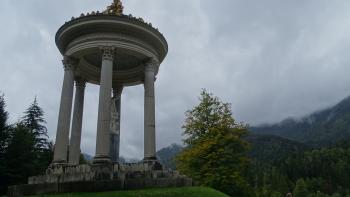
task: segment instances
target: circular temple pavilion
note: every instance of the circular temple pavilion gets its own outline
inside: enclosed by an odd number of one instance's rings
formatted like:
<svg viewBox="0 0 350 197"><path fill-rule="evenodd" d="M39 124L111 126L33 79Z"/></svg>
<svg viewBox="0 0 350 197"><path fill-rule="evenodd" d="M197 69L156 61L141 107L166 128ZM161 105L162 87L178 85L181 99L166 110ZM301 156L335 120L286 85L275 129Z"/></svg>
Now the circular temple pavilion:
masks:
<svg viewBox="0 0 350 197"><path fill-rule="evenodd" d="M78 165L79 161L84 99L84 88L86 83L96 84L100 86L97 128L96 153L93 163L100 163L117 162L119 155L120 127L120 100L123 88L138 85L144 85L144 161L151 161L156 160L155 115L155 102L154 83L160 64L168 53L168 45L163 35L150 24L146 23L140 18L136 18L130 15L124 15L122 3L117 0L103 12L94 12L75 18L63 25L56 34L56 45L63 56L64 76L58 122L54 155L53 165ZM76 88L73 112L73 118L71 123L74 83ZM69 151L69 157L66 156Z"/></svg>
<svg viewBox="0 0 350 197"><path fill-rule="evenodd" d="M56 44L63 57L64 73L53 161L44 174L39 176L29 177L27 185L13 186L9 187L8 196L34 195L48 193L103 191L114 190L140 189L154 187L168 187L191 186L193 181L173 170L167 170L156 160L155 105L155 80L161 63L167 55L168 49L167 41L161 33L149 23L145 22L142 18L136 18L131 15L123 15L123 5L119 0L115 0L104 12L94 12L83 14L77 18L73 18L59 29L56 35ZM119 163L120 121L121 95L124 88L137 85L144 85L144 158L140 163L126 164ZM97 126L96 153L91 164L79 164L84 100L84 94L86 83L100 85ZM74 106L72 100L75 87Z"/></svg>

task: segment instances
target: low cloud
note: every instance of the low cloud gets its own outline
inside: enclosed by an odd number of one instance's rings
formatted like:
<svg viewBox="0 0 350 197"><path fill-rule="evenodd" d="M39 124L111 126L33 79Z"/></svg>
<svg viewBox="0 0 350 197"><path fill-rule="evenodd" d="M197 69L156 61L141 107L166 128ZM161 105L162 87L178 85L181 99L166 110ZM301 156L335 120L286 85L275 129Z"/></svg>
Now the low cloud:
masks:
<svg viewBox="0 0 350 197"><path fill-rule="evenodd" d="M223 0L219 2L207 0L183 0L175 1L153 0L144 1L136 0L129 0L124 3L126 15L131 13L135 16L141 16L158 28L165 36L169 43L169 54L161 66L156 84L157 146L161 148L174 142L181 143L181 129L184 119L184 112L197 104L200 90L204 88L218 96L224 101L232 103L235 119L254 125L269 122L275 122L289 116L300 116L331 105L350 94L350 66L350 56L346 54L350 48L350 24L349 17L350 1L340 1L315 0L307 1L293 1ZM78 16L83 12L102 10L109 4L110 0L73 0L49 1L29 0L25 1L11 0L1 0L0 5L0 22L3 28L0 35L0 89L5 95L12 123L18 119L36 96L46 113L50 138L55 139L60 94L63 77L63 67L61 63L61 56L55 46L54 37L58 28L73 16ZM125 88L122 100L122 123L121 154L126 157L143 158L143 86ZM93 155L95 150L98 97L98 87L94 85L87 85L86 92L82 146L83 151Z"/></svg>

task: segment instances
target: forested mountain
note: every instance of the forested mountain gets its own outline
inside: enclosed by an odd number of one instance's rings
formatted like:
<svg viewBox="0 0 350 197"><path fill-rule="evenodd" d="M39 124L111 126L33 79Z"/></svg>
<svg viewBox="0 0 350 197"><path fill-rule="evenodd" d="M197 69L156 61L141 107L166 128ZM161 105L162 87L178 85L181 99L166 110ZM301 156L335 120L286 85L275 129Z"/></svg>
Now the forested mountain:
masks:
<svg viewBox="0 0 350 197"><path fill-rule="evenodd" d="M297 142L280 137L271 135L257 135L251 134L245 139L250 143L251 149L247 155L252 159L269 163L273 163L284 159L288 157L289 155L303 152L309 149L307 145Z"/></svg>
<svg viewBox="0 0 350 197"><path fill-rule="evenodd" d="M175 158L177 154L183 150L183 147L177 144L173 144L169 146L162 149L156 152L157 156L157 157L161 163L165 166L165 168L175 169Z"/></svg>
<svg viewBox="0 0 350 197"><path fill-rule="evenodd" d="M271 135L258 135L250 134L246 139L250 144L251 148L248 154L251 159L272 163L284 159L294 153L303 152L309 149L307 145L297 142L280 137ZM157 156L160 162L167 168L175 169L175 158L177 154L183 150L183 147L177 144L173 144L169 146L162 149L157 152Z"/></svg>
<svg viewBox="0 0 350 197"><path fill-rule="evenodd" d="M265 125L249 128L253 133L260 134L268 134L280 136L286 138L300 142L317 147L321 147L330 145L342 140L346 139L350 139L350 96L336 105L327 109L313 113L300 119L292 118L288 118L277 124Z"/></svg>

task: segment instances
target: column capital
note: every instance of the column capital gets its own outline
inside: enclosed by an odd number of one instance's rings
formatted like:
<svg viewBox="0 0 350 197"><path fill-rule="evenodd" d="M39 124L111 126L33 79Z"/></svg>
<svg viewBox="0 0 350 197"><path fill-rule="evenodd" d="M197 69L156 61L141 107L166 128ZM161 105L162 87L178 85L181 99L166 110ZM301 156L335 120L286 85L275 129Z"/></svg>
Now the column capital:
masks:
<svg viewBox="0 0 350 197"><path fill-rule="evenodd" d="M75 70L76 67L79 62L80 61L76 59L71 57L65 56L64 57L62 61L65 70Z"/></svg>
<svg viewBox="0 0 350 197"><path fill-rule="evenodd" d="M156 58L152 57L153 58L149 58L149 59L145 64L145 71L153 71L153 73L158 65L159 67L159 62Z"/></svg>
<svg viewBox="0 0 350 197"><path fill-rule="evenodd" d="M111 46L103 46L101 47L100 48L100 49L102 53L102 58L104 59L108 59L113 60L115 56L116 48Z"/></svg>

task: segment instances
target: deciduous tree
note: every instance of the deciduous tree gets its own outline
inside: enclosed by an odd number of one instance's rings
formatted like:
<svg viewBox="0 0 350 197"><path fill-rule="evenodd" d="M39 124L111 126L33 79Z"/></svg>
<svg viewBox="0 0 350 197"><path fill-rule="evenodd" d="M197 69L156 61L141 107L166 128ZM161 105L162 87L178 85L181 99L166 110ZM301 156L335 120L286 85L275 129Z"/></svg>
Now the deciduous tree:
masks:
<svg viewBox="0 0 350 197"><path fill-rule="evenodd" d="M296 183L296 185L293 193L294 195L294 197L307 197L308 195L307 187L305 181L303 179L299 179Z"/></svg>
<svg viewBox="0 0 350 197"><path fill-rule="evenodd" d="M210 186L233 196L251 196L251 190L241 173L247 168L248 160L246 155L249 145L243 138L247 135L247 130L246 125L236 123L232 116L231 105L223 102L217 97L203 90L201 94L199 105L186 113L186 119L183 128L185 137L184 141L187 146L177 159L178 163L178 169L183 173L189 176L202 185Z"/></svg>

